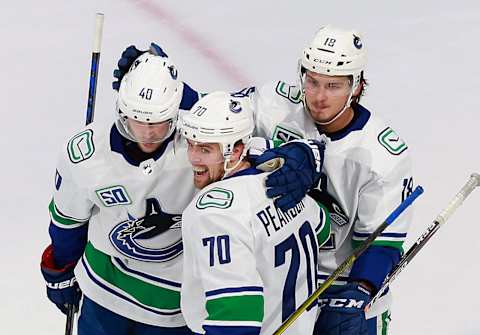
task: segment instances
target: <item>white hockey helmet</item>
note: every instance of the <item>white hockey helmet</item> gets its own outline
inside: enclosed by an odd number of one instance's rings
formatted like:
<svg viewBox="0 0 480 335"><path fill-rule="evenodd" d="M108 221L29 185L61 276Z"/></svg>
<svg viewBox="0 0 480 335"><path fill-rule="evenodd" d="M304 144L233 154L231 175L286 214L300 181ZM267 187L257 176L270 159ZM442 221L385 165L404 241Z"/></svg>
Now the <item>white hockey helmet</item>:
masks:
<svg viewBox="0 0 480 335"><path fill-rule="evenodd" d="M299 64L300 76L303 77L305 69L313 72L330 76L353 76L352 88L353 92L361 82L361 73L365 69L367 61L366 53L361 34L353 30L343 29L328 25L318 30L315 36L308 46L303 51Z"/></svg>
<svg viewBox="0 0 480 335"><path fill-rule="evenodd" d="M159 56L146 52L137 58L123 78L119 90L116 107L118 114L117 126L122 135L134 141L137 141L129 129L126 121L128 118L145 123L158 123L171 120L171 128L166 137L172 134L175 128L178 113L183 91L183 83L179 80L177 70L175 66L168 57Z"/></svg>
<svg viewBox="0 0 480 335"><path fill-rule="evenodd" d="M253 111L248 98L237 98L225 92L213 92L200 99L191 109L190 112L183 114L180 120L180 129L181 135L192 142L203 143L219 143L225 162L225 166L231 155L235 144L239 141L246 144L252 135L254 127ZM245 157L246 147L245 148L241 158Z"/></svg>

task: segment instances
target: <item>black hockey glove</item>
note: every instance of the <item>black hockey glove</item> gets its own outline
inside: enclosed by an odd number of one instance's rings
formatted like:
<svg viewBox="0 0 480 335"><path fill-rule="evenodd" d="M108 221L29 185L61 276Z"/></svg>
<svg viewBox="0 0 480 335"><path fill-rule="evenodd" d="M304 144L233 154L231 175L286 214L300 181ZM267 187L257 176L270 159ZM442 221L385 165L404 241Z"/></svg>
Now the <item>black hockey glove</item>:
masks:
<svg viewBox="0 0 480 335"><path fill-rule="evenodd" d="M50 244L45 250L42 255L41 266L41 272L46 282L47 296L64 314L67 314L67 309L68 305L73 305L75 311L78 310L79 302L82 294L79 287L73 272L76 263L71 263L60 269L56 268L53 257L53 249Z"/></svg>
<svg viewBox="0 0 480 335"><path fill-rule="evenodd" d="M156 44L152 42L150 46L149 50L141 50L137 49L134 45L129 46L122 52L120 60L118 62L118 68L113 71L113 77L117 79L112 82L112 88L118 91L120 87L121 80L128 71L135 60L141 55L146 52L151 52L152 54L164 57L167 57L167 54L165 54L161 47Z"/></svg>
<svg viewBox="0 0 480 335"><path fill-rule="evenodd" d="M357 283L352 283L345 285L332 287L326 290L320 297L319 302L321 311L316 323L314 333L316 335L368 335L368 329L364 309L371 299L370 293L364 288Z"/></svg>
<svg viewBox="0 0 480 335"><path fill-rule="evenodd" d="M299 201L303 199L309 190L316 187L320 179L322 169L325 144L322 142L314 140L296 140L284 144L277 148L267 150L255 160L255 165L258 166L274 158L282 158L284 162L283 166L279 169L271 173L267 178L265 184L267 188L267 196L271 198L275 198L275 205L285 211L295 206Z"/></svg>

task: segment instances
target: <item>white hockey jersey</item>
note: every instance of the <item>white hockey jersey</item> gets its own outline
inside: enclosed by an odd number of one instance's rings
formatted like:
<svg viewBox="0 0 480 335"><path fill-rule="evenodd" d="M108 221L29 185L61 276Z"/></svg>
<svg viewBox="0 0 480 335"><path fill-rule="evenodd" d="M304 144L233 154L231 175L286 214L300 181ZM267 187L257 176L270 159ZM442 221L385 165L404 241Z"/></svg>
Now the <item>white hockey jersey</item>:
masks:
<svg viewBox="0 0 480 335"><path fill-rule="evenodd" d="M57 166L56 187L50 209L53 224L63 228L74 228L88 223L88 242L83 256L75 268L76 277L84 294L100 305L127 318L147 324L168 327L184 326L185 322L180 312L180 292L182 272L183 250L181 235L181 214L195 194L192 178L191 166L188 161L185 148L176 147L174 153L172 137L165 141L162 150L153 158L137 164L125 157L120 135L114 126L110 129L99 129L89 126L70 139L61 155ZM164 213L167 221L172 220L176 222L165 232L158 234L135 219L159 212Z"/></svg>
<svg viewBox="0 0 480 335"><path fill-rule="evenodd" d="M246 169L230 178L209 185L198 194L183 213L182 231L184 242L184 275L181 305L188 326L196 333L208 334L212 332L226 334L272 334L293 311L311 295L316 287L317 238L325 240L329 234L328 213L310 197L306 197L294 208L284 213L276 209L271 199L266 198L264 190L265 173L250 175L256 169ZM316 304L301 316L284 334L312 334L317 312Z"/></svg>
<svg viewBox="0 0 480 335"><path fill-rule="evenodd" d="M336 269L352 252L353 248L368 237L413 189L413 182L409 152L406 144L391 127L362 107L358 105L354 118L347 128L337 133L327 135L330 139L326 146L323 177L316 193L319 200L328 205L332 222L330 240L323 246L319 265L320 278L324 279ZM257 136L261 136L284 142L300 138L321 139L314 121L304 109L300 89L295 86L290 86L281 81L258 88L250 95L255 112ZM373 243L377 245L390 246L401 250L411 219L411 210L407 210ZM379 313L386 309L386 303L380 310L372 309L369 314ZM348 276L348 271L337 283L343 284Z"/></svg>

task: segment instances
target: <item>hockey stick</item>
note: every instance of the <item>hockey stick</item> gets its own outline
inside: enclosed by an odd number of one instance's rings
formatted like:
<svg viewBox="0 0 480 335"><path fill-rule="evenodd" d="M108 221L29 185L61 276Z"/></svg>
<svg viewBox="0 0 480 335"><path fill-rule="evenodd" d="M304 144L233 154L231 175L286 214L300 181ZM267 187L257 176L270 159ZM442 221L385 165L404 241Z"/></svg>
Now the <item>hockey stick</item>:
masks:
<svg viewBox="0 0 480 335"><path fill-rule="evenodd" d="M274 333L274 335L280 335L313 303L315 303L319 296L346 270L352 266L354 262L374 241L404 210L412 204L414 200L420 196L423 192L423 188L421 186L417 186L413 192L396 208L374 232L359 246L352 253L325 281L305 302L300 305L294 313L292 313Z"/></svg>
<svg viewBox="0 0 480 335"><path fill-rule="evenodd" d="M441 212L433 222L422 234L403 256L399 262L385 279L382 286L366 307L366 311L376 302L388 287L404 269L410 262L413 258L425 245L436 232L450 217L477 186L480 186L480 175L476 173L473 173L467 182L450 202L446 208Z"/></svg>
<svg viewBox="0 0 480 335"><path fill-rule="evenodd" d="M88 102L86 116L86 125L91 124L89 123L93 122L95 103L97 82L100 54L102 35L103 29L104 15L101 13L96 13L95 22L94 40L92 54L91 69L90 74L89 89ZM75 309L73 305L67 304L67 311L65 331L65 335L72 335L74 320Z"/></svg>
<svg viewBox="0 0 480 335"><path fill-rule="evenodd" d="M86 119L86 126L92 122L93 122L95 105L96 92L98 72L100 57L101 42L102 38L104 16L101 12L96 14L95 27L94 40L92 54L91 66L90 79L88 101Z"/></svg>

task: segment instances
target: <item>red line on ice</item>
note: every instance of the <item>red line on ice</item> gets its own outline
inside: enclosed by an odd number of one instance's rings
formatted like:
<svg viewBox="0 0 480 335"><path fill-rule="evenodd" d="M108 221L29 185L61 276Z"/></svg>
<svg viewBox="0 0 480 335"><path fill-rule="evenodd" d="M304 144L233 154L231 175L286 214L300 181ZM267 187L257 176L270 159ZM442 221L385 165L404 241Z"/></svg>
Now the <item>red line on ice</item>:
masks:
<svg viewBox="0 0 480 335"><path fill-rule="evenodd" d="M176 32L182 39L192 46L205 58L212 62L215 68L219 69L222 74L236 85L246 86L252 83L252 81L245 77L234 64L227 61L228 57L224 56L213 46L201 36L179 22L176 17L158 4L150 0L131 0L134 4L151 15L166 22L169 28Z"/></svg>

